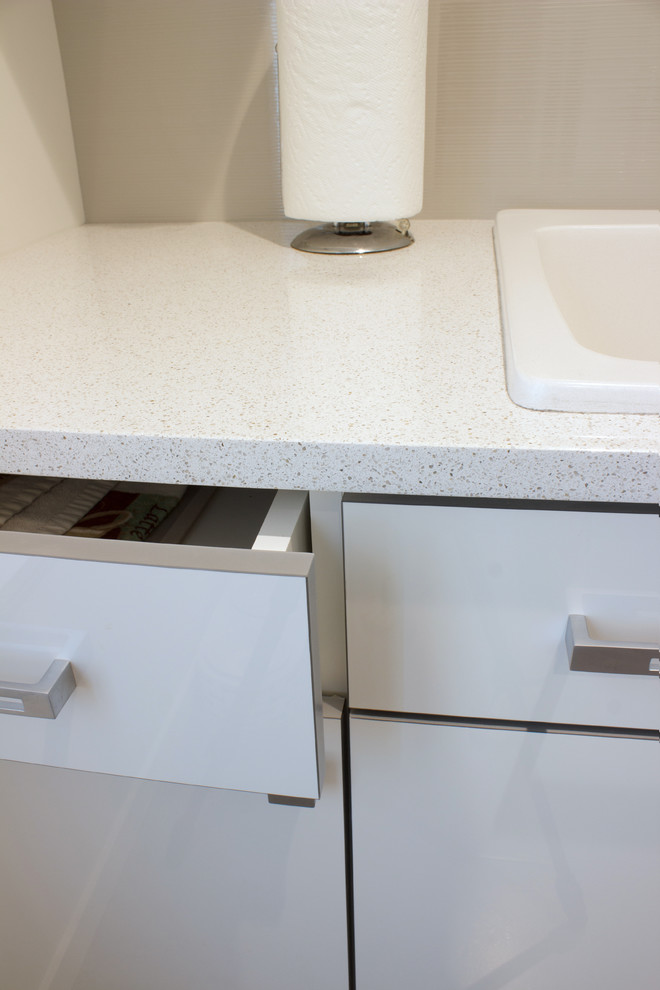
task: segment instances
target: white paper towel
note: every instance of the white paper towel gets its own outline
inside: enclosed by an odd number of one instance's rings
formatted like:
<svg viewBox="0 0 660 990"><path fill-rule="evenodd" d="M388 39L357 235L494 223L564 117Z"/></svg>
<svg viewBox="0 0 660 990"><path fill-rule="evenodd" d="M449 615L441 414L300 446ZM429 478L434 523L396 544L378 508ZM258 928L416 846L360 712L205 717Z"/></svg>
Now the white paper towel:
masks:
<svg viewBox="0 0 660 990"><path fill-rule="evenodd" d="M283 207L288 217L320 221L369 221L397 219L418 213L422 205L428 0L277 0L278 57Z"/></svg>

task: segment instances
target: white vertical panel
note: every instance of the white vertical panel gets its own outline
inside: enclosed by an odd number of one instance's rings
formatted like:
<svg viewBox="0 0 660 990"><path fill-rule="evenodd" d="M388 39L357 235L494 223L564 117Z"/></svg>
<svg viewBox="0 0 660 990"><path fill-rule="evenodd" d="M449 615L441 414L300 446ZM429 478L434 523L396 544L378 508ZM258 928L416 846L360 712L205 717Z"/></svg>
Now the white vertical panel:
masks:
<svg viewBox="0 0 660 990"><path fill-rule="evenodd" d="M345 696L347 688L344 583L341 503L342 493L326 493L310 492L310 503L312 542L315 562L315 580L320 662L323 688Z"/></svg>

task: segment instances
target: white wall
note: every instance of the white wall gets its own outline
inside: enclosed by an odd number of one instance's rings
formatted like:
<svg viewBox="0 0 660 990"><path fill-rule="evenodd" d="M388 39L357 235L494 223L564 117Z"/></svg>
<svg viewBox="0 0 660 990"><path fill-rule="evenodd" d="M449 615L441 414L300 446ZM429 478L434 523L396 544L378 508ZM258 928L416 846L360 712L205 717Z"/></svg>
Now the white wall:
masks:
<svg viewBox="0 0 660 990"><path fill-rule="evenodd" d="M656 207L660 200L660 0L430 0L425 206L422 217L492 217L498 208L529 206ZM275 32L272 0L53 0L87 218L91 222L271 218L281 216L274 58ZM47 0L0 0L5 59L0 87L11 118L12 142L3 142L0 182L12 192L3 199L0 227L28 239L73 222L80 216L66 113Z"/></svg>
<svg viewBox="0 0 660 990"><path fill-rule="evenodd" d="M656 0L430 0L430 24L425 201L425 217L492 217L498 208L519 206L652 207L660 201L660 2ZM127 220L253 218L281 216L275 94L273 3L261 0L53 0L72 110L87 215L90 220Z"/></svg>
<svg viewBox="0 0 660 990"><path fill-rule="evenodd" d="M0 254L9 251L61 229L83 223L83 212L61 61L50 0L0 0Z"/></svg>

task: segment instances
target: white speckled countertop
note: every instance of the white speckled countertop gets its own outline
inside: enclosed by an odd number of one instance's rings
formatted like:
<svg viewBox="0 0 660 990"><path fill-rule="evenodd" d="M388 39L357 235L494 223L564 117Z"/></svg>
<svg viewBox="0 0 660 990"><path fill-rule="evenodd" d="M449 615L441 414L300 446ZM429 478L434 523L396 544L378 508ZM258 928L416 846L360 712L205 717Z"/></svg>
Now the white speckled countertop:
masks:
<svg viewBox="0 0 660 990"><path fill-rule="evenodd" d="M524 410L512 404L505 389L491 224L486 221L414 221L415 245L403 251L362 258L303 255L287 246L304 223L93 225L67 231L0 259L0 471L47 475L378 493L654 502L660 501L660 416L570 414Z"/></svg>

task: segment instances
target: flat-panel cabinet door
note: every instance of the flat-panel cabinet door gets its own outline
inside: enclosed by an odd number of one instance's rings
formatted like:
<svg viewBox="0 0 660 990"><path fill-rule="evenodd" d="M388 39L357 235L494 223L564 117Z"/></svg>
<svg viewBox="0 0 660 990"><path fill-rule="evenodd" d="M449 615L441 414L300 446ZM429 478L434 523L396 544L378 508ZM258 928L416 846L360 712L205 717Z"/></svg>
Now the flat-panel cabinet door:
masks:
<svg viewBox="0 0 660 990"><path fill-rule="evenodd" d="M272 804L262 795L0 761L0 987L7 990L347 990L348 978L341 739L341 725L336 708L325 705L326 778L322 796L314 808Z"/></svg>
<svg viewBox="0 0 660 990"><path fill-rule="evenodd" d="M656 929L660 910L660 750L657 740L551 734L352 718L351 727L357 990L399 990L404 987L450 990L620 990L624 987L647 990L659 985L660 947Z"/></svg>

